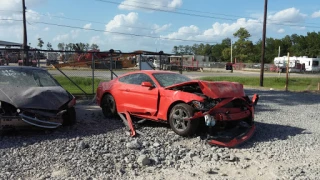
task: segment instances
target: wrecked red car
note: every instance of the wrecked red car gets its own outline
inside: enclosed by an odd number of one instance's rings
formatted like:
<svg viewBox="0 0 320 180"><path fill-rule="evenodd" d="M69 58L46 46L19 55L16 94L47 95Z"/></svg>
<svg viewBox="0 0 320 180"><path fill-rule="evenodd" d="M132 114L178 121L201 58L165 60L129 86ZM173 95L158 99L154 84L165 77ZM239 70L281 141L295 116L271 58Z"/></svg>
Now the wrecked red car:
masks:
<svg viewBox="0 0 320 180"><path fill-rule="evenodd" d="M259 98L256 93L251 100L245 94L242 84L234 82L213 82L197 80L193 80L181 74L167 71L151 70L143 70L127 73L108 82L101 82L97 89L97 103L102 109L103 114L107 117L116 117L114 116L125 114L128 121L133 117L155 121L169 123L173 131L177 134L183 136L190 136L196 133L199 128L201 132L206 131L209 144L229 147L233 147L249 139L253 134L255 130L254 117L254 108ZM132 131L132 126L129 122Z"/></svg>
<svg viewBox="0 0 320 180"><path fill-rule="evenodd" d="M56 128L62 125L73 125L76 121L76 114L74 106L76 102L75 97L65 90L61 86L46 70L40 68L15 66L0 66L0 131L2 130L22 128L32 126L44 128Z"/></svg>

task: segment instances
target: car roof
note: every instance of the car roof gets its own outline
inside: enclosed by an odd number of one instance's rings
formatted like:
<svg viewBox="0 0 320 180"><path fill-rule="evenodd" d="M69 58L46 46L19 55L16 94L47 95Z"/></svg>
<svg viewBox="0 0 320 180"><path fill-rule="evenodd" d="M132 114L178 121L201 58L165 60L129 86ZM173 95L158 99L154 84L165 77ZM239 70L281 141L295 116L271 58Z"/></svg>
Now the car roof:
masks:
<svg viewBox="0 0 320 180"><path fill-rule="evenodd" d="M7 69L20 70L18 69L22 70L20 69L27 70L40 70L47 71L45 69L36 67L22 66L0 66L0 69Z"/></svg>
<svg viewBox="0 0 320 180"><path fill-rule="evenodd" d="M161 73L174 74L178 74L175 72L170 71L158 70L140 70L136 71L130 72L131 74L138 73L143 73L151 75L152 74L157 73Z"/></svg>

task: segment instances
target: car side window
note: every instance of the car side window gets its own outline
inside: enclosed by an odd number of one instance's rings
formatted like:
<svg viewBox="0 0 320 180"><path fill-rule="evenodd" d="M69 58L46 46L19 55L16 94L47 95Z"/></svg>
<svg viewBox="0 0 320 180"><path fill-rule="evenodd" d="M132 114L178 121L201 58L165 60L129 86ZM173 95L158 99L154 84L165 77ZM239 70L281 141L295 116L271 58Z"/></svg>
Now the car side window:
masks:
<svg viewBox="0 0 320 180"><path fill-rule="evenodd" d="M119 81L125 83L129 83L130 77L132 75L126 75L128 76L124 76L120 78L119 77Z"/></svg>
<svg viewBox="0 0 320 180"><path fill-rule="evenodd" d="M125 83L130 84L141 85L142 82L150 82L155 85L153 81L148 75L141 73L136 73L138 74L133 74L125 76L120 78L119 81Z"/></svg>

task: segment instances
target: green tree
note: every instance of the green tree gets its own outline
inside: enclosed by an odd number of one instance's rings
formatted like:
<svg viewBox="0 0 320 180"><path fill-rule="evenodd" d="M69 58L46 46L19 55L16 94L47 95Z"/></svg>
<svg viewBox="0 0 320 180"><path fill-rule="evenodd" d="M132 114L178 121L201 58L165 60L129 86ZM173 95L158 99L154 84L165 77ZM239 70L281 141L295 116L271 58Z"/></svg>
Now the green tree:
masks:
<svg viewBox="0 0 320 180"><path fill-rule="evenodd" d="M63 43L58 43L58 45L57 45L59 50L62 51L66 50L65 49L65 44Z"/></svg>
<svg viewBox="0 0 320 180"><path fill-rule="evenodd" d="M42 49L44 42L41 38L38 38L38 45L37 46L41 49Z"/></svg>
<svg viewBox="0 0 320 180"><path fill-rule="evenodd" d="M52 45L49 41L47 44L47 50L53 50Z"/></svg>
<svg viewBox="0 0 320 180"><path fill-rule="evenodd" d="M178 50L178 46L174 46L172 52L173 53L176 55L178 55L179 54Z"/></svg>
<svg viewBox="0 0 320 180"><path fill-rule="evenodd" d="M87 43L85 45L85 51L88 51L90 49L90 45L91 44Z"/></svg>
<svg viewBox="0 0 320 180"><path fill-rule="evenodd" d="M251 35L250 34L245 28L240 28L238 31L233 34L234 36L235 37L239 39L234 43L234 56L239 60L244 62L249 60L248 57L250 57L249 54L252 54L253 46L253 45L252 41L248 40Z"/></svg>
<svg viewBox="0 0 320 180"><path fill-rule="evenodd" d="M222 56L225 61L230 61L231 59L231 48L225 48L222 52Z"/></svg>
<svg viewBox="0 0 320 180"><path fill-rule="evenodd" d="M100 47L98 45L93 43L93 45L92 43L90 47L92 50L96 50Z"/></svg>

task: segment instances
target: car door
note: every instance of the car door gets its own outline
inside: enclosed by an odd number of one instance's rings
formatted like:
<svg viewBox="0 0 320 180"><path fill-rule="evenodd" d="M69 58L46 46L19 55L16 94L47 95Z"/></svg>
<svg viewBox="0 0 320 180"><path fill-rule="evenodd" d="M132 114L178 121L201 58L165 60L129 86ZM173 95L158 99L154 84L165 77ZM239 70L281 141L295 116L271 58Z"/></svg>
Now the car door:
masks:
<svg viewBox="0 0 320 180"><path fill-rule="evenodd" d="M139 114L148 115L154 116L157 112L158 106L158 89L153 81L147 74L141 73L134 73L136 74L131 74L127 81L126 80L126 84L121 85L122 97L126 102L124 102L126 108L128 112L135 114ZM141 86L142 81L143 82L149 82L155 86L153 88Z"/></svg>

